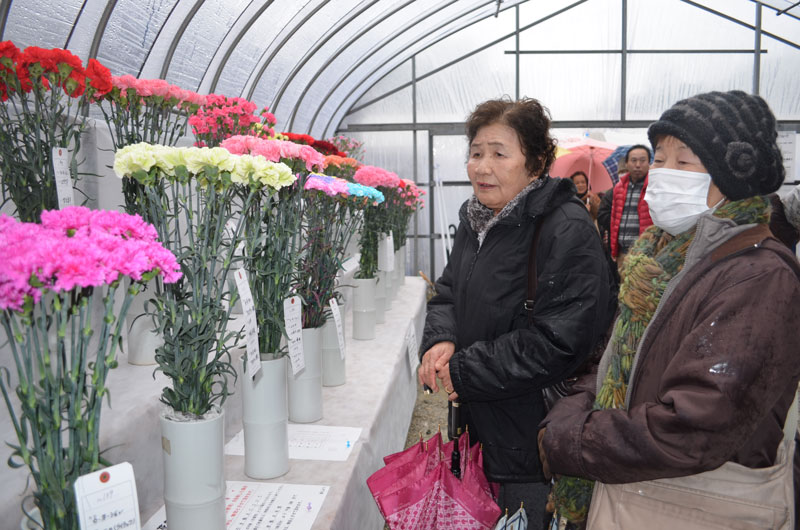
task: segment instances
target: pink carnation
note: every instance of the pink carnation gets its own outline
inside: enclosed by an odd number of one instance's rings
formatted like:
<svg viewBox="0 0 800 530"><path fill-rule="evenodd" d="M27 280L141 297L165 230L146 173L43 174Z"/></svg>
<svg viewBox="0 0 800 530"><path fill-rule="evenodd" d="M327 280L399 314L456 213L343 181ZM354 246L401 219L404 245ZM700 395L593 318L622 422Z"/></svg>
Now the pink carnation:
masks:
<svg viewBox="0 0 800 530"><path fill-rule="evenodd" d="M0 246L6 259L0 264L0 309L20 310L27 296L38 302L44 290L67 291L77 288L97 287L116 281L121 274L139 281L144 273L158 269L165 282L170 283L178 280L181 276L180 268L174 256L158 242L156 229L138 217L115 211L92 210L82 207L70 207L63 210L43 211L41 224L21 223L5 216L0 216ZM30 282L35 277L44 287L34 287Z"/></svg>
<svg viewBox="0 0 800 530"><path fill-rule="evenodd" d="M395 188L399 186L401 181L398 176L394 173L375 166L362 166L355 172L354 179L356 182L366 186L376 187Z"/></svg>

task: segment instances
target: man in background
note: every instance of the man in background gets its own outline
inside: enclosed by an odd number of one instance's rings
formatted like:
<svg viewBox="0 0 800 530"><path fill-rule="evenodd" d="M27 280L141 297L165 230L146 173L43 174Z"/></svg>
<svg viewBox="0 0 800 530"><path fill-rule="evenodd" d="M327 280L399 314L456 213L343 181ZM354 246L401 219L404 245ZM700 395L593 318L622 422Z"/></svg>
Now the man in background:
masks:
<svg viewBox="0 0 800 530"><path fill-rule="evenodd" d="M621 270L624 263L624 259L630 248L644 230L653 224L650 217L648 205L644 200L647 183L648 171L651 158L650 149L643 145L634 145L628 151L625 157L625 161L628 173L622 175L612 191L612 200L609 239L612 258L617 262L617 266Z"/></svg>

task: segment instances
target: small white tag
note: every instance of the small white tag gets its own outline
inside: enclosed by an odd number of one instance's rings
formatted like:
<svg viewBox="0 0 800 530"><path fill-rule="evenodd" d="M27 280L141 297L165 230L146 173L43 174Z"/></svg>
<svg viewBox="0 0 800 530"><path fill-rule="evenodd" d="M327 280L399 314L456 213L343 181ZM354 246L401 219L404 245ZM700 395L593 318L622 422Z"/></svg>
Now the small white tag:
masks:
<svg viewBox="0 0 800 530"><path fill-rule="evenodd" d="M258 338L258 327L255 307L246 272L243 268L239 268L234 274L237 287L241 300L245 323L246 352L247 366L247 375L253 378L261 368Z"/></svg>
<svg viewBox="0 0 800 530"><path fill-rule="evenodd" d="M117 528L129 530L139 530L141 526L137 493L133 469L128 461L79 477L74 484L80 526L81 530L101 530Z"/></svg>
<svg viewBox="0 0 800 530"><path fill-rule="evenodd" d="M333 297L329 302L329 303L336 328L341 361L345 359L345 340L341 316L337 300Z"/></svg>
<svg viewBox="0 0 800 530"><path fill-rule="evenodd" d="M236 234L237 222L233 219L229 219L226 223L224 229L224 235L228 240L232 242L235 240ZM244 255L244 240L241 238L234 251L234 256L240 257Z"/></svg>
<svg viewBox="0 0 800 530"><path fill-rule="evenodd" d="M394 251L391 233L379 240L378 259L378 270L386 272L390 272L394 270Z"/></svg>
<svg viewBox="0 0 800 530"><path fill-rule="evenodd" d="M75 205L74 200L72 181L69 164L69 151L65 148L57 147L52 149L52 160L56 185L56 190L58 199L59 209Z"/></svg>
<svg viewBox="0 0 800 530"><path fill-rule="evenodd" d="M417 340L414 322L412 321L409 325L406 335L405 340L406 345L410 371L412 379L416 376L416 370L419 363L419 346Z"/></svg>
<svg viewBox="0 0 800 530"><path fill-rule="evenodd" d="M299 296L294 296L284 300L284 315L287 341L293 376L305 368L305 364L302 339L301 300Z"/></svg>

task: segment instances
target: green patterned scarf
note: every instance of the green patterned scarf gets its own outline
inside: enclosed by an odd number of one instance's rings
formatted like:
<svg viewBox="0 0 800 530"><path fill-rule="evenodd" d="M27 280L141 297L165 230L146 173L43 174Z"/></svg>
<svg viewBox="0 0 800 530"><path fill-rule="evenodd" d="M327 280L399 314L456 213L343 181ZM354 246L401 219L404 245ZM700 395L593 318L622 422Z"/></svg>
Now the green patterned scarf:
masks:
<svg viewBox="0 0 800 530"><path fill-rule="evenodd" d="M689 230L674 237L653 225L645 231L633 246L625 261L619 295L620 313L615 325L611 339L610 363L594 404L594 410L626 408L625 399L634 358L645 329L652 318L669 281L683 268L687 251L694 238L695 230ZM581 523L586 519L593 489L593 482L589 480L562 476L556 480L552 492L557 515L571 523ZM756 223L768 223L771 211L769 200L761 195L725 204L713 214L718 217L731 219L738 225Z"/></svg>

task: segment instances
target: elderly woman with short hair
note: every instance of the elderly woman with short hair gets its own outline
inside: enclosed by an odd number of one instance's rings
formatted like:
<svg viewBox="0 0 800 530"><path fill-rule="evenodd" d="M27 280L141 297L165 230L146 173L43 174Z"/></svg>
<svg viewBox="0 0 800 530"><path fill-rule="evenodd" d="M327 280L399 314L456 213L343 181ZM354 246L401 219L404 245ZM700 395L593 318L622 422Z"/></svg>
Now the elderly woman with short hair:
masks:
<svg viewBox="0 0 800 530"><path fill-rule="evenodd" d="M463 426L468 424L471 439L483 443L485 470L489 479L500 483L499 507L515 511L524 500L531 528L541 527L548 488L537 455L536 426L546 413L541 390L570 376L583 364L608 325L611 300L608 268L596 229L584 205L577 198L571 180L550 178L547 172L555 154L555 142L549 133L550 120L546 109L534 98L518 101L494 100L479 104L467 121L469 149L467 172L475 193L459 210L460 223L449 262L436 284L437 294L429 303L421 350L420 381L438 391L437 377L451 400L459 399ZM530 252L535 249L536 295L533 303L527 303Z"/></svg>

